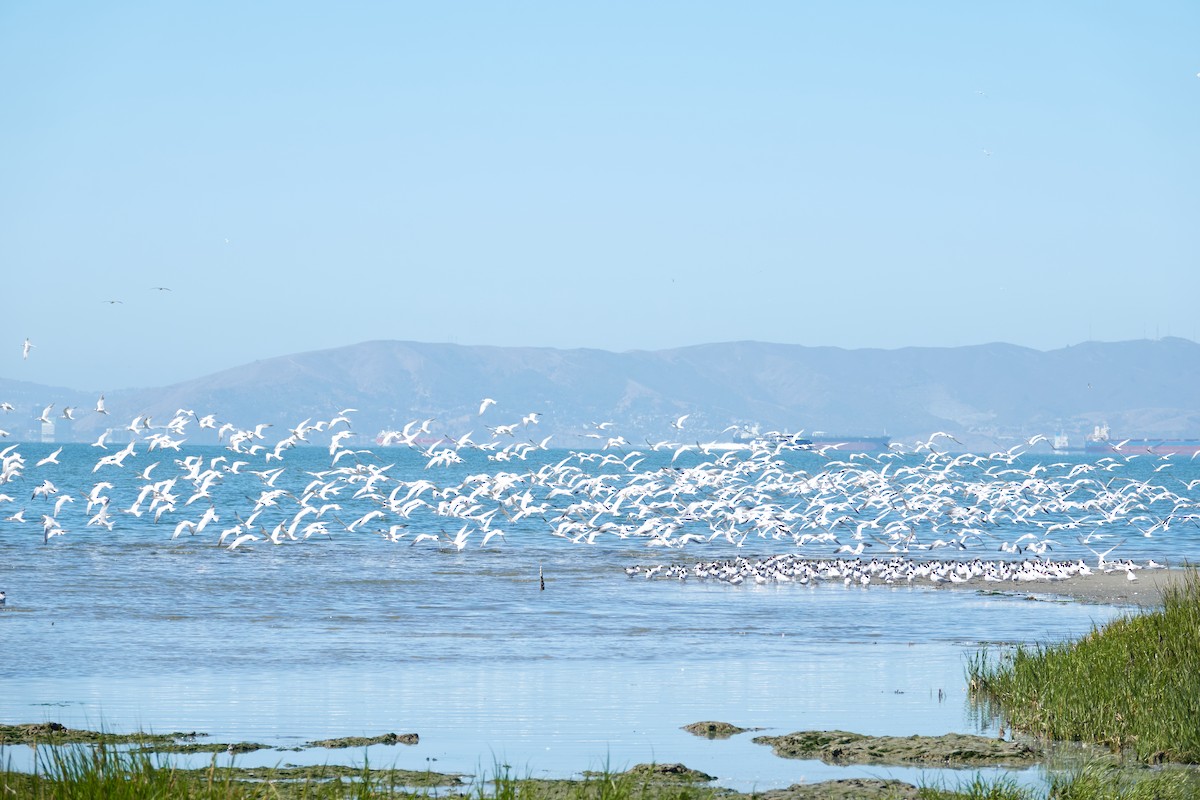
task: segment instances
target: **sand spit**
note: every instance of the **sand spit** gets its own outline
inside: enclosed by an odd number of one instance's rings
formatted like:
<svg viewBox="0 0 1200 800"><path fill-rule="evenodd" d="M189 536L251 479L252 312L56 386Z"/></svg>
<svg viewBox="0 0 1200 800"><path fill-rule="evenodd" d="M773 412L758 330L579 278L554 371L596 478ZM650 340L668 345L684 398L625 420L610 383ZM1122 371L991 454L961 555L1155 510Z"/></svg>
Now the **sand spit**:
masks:
<svg viewBox="0 0 1200 800"><path fill-rule="evenodd" d="M1001 586L975 583L965 584L944 583L936 585L933 589L956 591L962 590L1025 597L1032 599L1060 598L1095 604L1124 605L1152 608L1161 604L1163 591L1182 584L1187 571L1183 569L1143 569L1133 573L1136 579L1131 581L1125 571L1099 572L1058 580L1006 586Z"/></svg>

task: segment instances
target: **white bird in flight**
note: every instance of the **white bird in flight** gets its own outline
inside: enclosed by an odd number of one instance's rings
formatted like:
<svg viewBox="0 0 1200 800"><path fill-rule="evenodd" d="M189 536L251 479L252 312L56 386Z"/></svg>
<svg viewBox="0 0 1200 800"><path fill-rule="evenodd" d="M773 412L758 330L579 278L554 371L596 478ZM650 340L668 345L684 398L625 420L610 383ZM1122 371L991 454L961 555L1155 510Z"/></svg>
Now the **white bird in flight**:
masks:
<svg viewBox="0 0 1200 800"><path fill-rule="evenodd" d="M29 338L25 338L23 345L23 359L27 360L29 354L31 350L34 346L31 342Z"/></svg>
<svg viewBox="0 0 1200 800"><path fill-rule="evenodd" d="M489 397L485 397L481 402L479 408L479 415L482 415L489 406L495 404L497 401Z"/></svg>

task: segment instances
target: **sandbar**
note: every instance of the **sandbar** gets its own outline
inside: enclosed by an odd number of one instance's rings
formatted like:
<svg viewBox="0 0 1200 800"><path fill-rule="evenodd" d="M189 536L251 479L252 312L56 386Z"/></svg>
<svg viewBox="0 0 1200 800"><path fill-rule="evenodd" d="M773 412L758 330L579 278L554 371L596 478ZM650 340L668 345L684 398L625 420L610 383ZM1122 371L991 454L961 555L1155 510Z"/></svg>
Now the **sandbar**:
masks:
<svg viewBox="0 0 1200 800"><path fill-rule="evenodd" d="M1189 571L1185 569L1143 569L1133 571L1136 580L1130 581L1125 571L1100 572L1053 581L994 583L975 581L959 584L944 582L932 586L938 590L962 590L1040 599L1046 597L1065 598L1087 603L1136 606L1142 608L1152 608L1161 605L1163 592L1167 588L1181 585Z"/></svg>

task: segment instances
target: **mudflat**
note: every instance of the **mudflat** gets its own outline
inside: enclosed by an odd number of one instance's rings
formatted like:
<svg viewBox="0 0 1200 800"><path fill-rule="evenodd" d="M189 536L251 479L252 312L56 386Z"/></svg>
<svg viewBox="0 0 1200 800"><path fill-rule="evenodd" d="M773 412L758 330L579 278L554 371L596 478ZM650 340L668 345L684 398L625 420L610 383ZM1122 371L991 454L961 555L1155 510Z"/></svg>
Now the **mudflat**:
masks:
<svg viewBox="0 0 1200 800"><path fill-rule="evenodd" d="M1187 573L1185 569L1142 569L1132 571L1135 580L1130 580L1126 571L1094 572L1089 575L1077 576L1061 580L1002 584L972 582L961 584L946 582L935 585L937 590L974 591L1027 597L1034 599L1049 597L1067 598L1088 603L1134 606L1148 608L1160 605L1164 589L1181 585Z"/></svg>

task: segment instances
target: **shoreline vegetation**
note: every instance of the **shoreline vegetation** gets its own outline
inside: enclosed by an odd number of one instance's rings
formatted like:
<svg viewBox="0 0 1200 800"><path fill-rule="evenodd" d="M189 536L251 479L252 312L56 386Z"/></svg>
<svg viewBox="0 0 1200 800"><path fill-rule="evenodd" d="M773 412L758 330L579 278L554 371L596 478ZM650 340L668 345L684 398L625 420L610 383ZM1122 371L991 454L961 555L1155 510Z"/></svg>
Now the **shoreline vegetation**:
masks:
<svg viewBox="0 0 1200 800"><path fill-rule="evenodd" d="M1015 733L1010 739L950 734L939 737L874 737L840 731L810 731L754 738L784 758L817 758L832 764L917 765L957 767L964 779L950 786L917 786L893 779L849 778L748 794L709 785L714 778L680 764L642 764L621 772L602 771L562 780L515 777L506 765L496 765L490 775L478 776L352 766L245 768L233 765L233 755L269 747L254 743L205 743L203 733L122 734L70 729L56 722L0 726L0 747L25 744L36 748L34 773L0 768L0 793L5 797L56 800L160 798L167 800L256 800L268 798L358 798L464 798L468 800L787 800L855 798L946 800L1170 800L1200 797L1200 571L1193 567L1163 571L1136 586L1123 574L1099 574L1020 591L1020 595L1067 595L1079 601L1139 605L1142 611L1117 619L1076 641L1012 649L998 654L984 647L968 658L967 675L972 701ZM986 766L1025 768L1040 764L1047 772L1046 787L1029 788L1008 777L985 779L969 771ZM389 734L321 740L294 749L416 744L417 734ZM722 739L756 729L707 720L683 727L695 735ZM180 769L164 753L213 752L209 767ZM218 753L229 753L230 764L217 766ZM1108 752L1088 752L1096 744Z"/></svg>
<svg viewBox="0 0 1200 800"><path fill-rule="evenodd" d="M1195 797L1200 785L1195 773L1176 767L1135 768L1115 761L1096 760L1050 773L1044 790L1022 786L1010 777L987 779L967 771L952 785L915 785L894 779L854 777L748 793L708 785L715 778L680 764L640 764L621 772L606 770L585 773L578 779L547 779L515 776L507 765L496 765L489 775L475 776L359 766L257 767L218 766L216 754L207 767L184 769L142 750L119 749L106 744L76 745L39 751L36 769L31 773L0 769L0 794L20 800L350 800L666 800L974 800L1182 800Z"/></svg>
<svg viewBox="0 0 1200 800"><path fill-rule="evenodd" d="M998 656L983 647L968 662L967 673L971 696L983 706L991 706L1015 729L1043 739L1097 743L1152 765L1167 762L1200 764L1200 572L1190 567L1180 579L1163 589L1158 609L1117 619L1076 641L1027 647L1019 646Z"/></svg>

